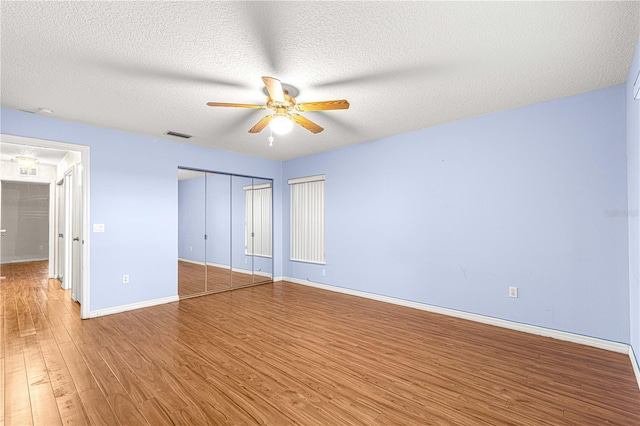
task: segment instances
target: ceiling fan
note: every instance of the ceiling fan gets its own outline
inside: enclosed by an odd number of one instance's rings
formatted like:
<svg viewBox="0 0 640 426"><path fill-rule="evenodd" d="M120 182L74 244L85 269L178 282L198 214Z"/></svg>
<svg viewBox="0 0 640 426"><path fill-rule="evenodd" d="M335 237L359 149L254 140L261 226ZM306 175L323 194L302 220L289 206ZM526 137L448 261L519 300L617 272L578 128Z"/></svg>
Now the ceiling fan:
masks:
<svg viewBox="0 0 640 426"><path fill-rule="evenodd" d="M249 130L249 133L258 133L270 124L273 131L277 133L285 133L289 131L294 123L295 123L314 133L318 133L324 130L322 127L296 112L319 111L348 109L350 105L348 101L344 100L336 100L313 102L298 104L293 96L289 95L289 91L285 89L278 79L271 77L263 76L262 79L265 85L268 96L265 105L244 104L215 102L208 102L207 105L218 107L232 107L262 109L270 109L275 112L264 117Z"/></svg>

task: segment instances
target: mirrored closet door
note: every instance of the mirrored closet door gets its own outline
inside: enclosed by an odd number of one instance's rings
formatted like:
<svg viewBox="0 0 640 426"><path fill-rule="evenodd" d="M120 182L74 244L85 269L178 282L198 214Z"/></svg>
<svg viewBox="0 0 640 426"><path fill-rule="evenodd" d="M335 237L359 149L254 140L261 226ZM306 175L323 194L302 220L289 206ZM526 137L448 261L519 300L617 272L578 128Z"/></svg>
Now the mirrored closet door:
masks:
<svg viewBox="0 0 640 426"><path fill-rule="evenodd" d="M253 178L251 189L247 189L245 192L247 210L245 215L247 224L247 255L251 256L252 262L252 267L253 283L257 283L268 282L272 280L272 191L270 180L258 179Z"/></svg>
<svg viewBox="0 0 640 426"><path fill-rule="evenodd" d="M179 170L178 201L178 278L178 293L180 297L198 294L205 292L206 256L206 249L204 235L205 226L206 179L206 173L187 170Z"/></svg>
<svg viewBox="0 0 640 426"><path fill-rule="evenodd" d="M178 291L179 297L189 297L272 281L273 262L272 255L272 180L185 169L178 170L179 230Z"/></svg>
<svg viewBox="0 0 640 426"><path fill-rule="evenodd" d="M231 252L230 248L231 236L231 206L230 202L231 186L231 176L223 174L207 173L206 180L206 229L205 233L206 239L206 291L209 292L225 290L231 288Z"/></svg>

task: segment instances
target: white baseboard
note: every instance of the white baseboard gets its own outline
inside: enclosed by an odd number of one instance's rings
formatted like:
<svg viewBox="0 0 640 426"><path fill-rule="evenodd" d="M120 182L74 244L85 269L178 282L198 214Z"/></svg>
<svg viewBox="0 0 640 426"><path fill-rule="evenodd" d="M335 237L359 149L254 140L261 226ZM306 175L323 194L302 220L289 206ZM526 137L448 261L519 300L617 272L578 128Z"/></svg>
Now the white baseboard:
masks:
<svg viewBox="0 0 640 426"><path fill-rule="evenodd" d="M252 275L263 276L261 277L271 278L271 273L260 271L252 271L254 272L243 270L241 270L237 272L246 273ZM245 271L247 272L244 272Z"/></svg>
<svg viewBox="0 0 640 426"><path fill-rule="evenodd" d="M173 296L134 303L130 304L117 306L93 311L90 311L89 318L93 318L108 315L119 313L132 310L164 304L179 301L179 295Z"/></svg>
<svg viewBox="0 0 640 426"><path fill-rule="evenodd" d="M639 389L640 387L640 366L639 366L637 357L636 357L632 346L630 344L628 352L634 372Z"/></svg>
<svg viewBox="0 0 640 426"><path fill-rule="evenodd" d="M240 268L233 268L232 271L235 272L244 274L249 275L256 275L271 278L271 274L266 272L258 271L253 271Z"/></svg>
<svg viewBox="0 0 640 426"><path fill-rule="evenodd" d="M253 275L253 272L250 270L248 270L240 268L232 268L233 273L234 272L243 274L248 275Z"/></svg>
<svg viewBox="0 0 640 426"><path fill-rule="evenodd" d="M42 261L46 261L49 259L46 257L44 258L35 258L21 259L5 260L0 262L0 264L5 264L22 263L31 262Z"/></svg>
<svg viewBox="0 0 640 426"><path fill-rule="evenodd" d="M179 261L182 261L188 263L196 264L204 266L205 264L206 263L194 260L183 258L178 258Z"/></svg>
<svg viewBox="0 0 640 426"><path fill-rule="evenodd" d="M516 322L437 306L390 297L361 291L313 282L289 277L283 277L285 281L351 295L422 310L477 322L551 338L586 345L619 353L628 354L630 346L626 344L588 336L531 325Z"/></svg>

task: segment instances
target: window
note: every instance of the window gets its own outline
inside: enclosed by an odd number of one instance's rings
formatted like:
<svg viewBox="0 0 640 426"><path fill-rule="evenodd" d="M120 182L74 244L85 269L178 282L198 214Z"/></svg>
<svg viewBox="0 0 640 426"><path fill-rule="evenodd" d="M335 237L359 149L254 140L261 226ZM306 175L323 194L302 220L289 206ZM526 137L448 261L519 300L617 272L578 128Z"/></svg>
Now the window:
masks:
<svg viewBox="0 0 640 426"><path fill-rule="evenodd" d="M323 264L325 263L324 220L324 211L325 175L319 175L289 180L291 198L290 227L290 260Z"/></svg>
<svg viewBox="0 0 640 426"><path fill-rule="evenodd" d="M272 192L270 183L243 186L246 198L245 223L245 254L266 257L271 257L271 234L272 226L271 222L272 206Z"/></svg>

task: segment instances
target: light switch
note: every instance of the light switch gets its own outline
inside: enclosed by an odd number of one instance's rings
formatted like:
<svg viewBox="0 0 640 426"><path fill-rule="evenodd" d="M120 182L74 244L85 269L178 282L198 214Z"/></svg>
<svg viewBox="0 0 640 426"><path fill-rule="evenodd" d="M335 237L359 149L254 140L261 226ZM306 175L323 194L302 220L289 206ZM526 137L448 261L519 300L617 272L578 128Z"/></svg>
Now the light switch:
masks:
<svg viewBox="0 0 640 426"><path fill-rule="evenodd" d="M96 233L104 233L105 231L105 225L103 224L94 224L93 227L93 232Z"/></svg>

